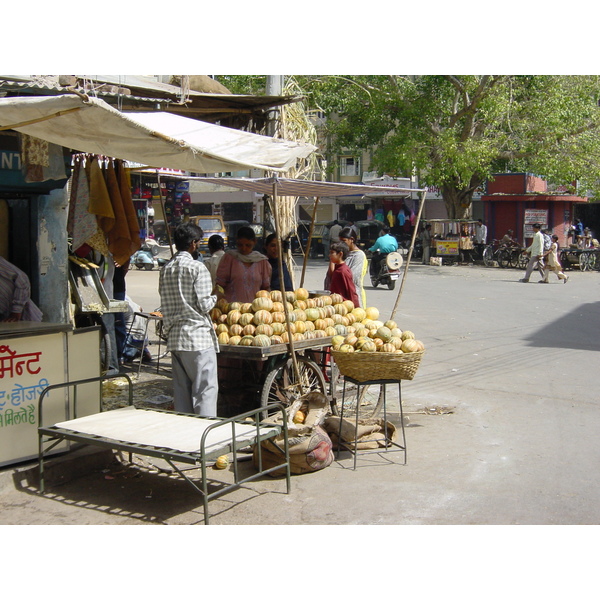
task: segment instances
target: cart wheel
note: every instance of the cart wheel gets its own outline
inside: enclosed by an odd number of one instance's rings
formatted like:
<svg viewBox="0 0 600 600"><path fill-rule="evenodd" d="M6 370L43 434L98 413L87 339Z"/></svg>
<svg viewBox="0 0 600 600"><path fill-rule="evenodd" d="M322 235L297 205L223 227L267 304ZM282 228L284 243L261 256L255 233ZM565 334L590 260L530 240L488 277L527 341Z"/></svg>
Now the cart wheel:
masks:
<svg viewBox="0 0 600 600"><path fill-rule="evenodd" d="M360 396L357 403L357 390L355 385L347 382L346 387L343 410L345 418L356 414L358 404L359 417L365 419L376 418L381 412L383 405L383 391L380 385L361 386ZM343 379L340 378L332 405L332 411L335 416L340 416L343 387Z"/></svg>
<svg viewBox="0 0 600 600"><path fill-rule="evenodd" d="M327 394L324 376L319 366L313 361L301 356L297 357L300 382L296 381L292 358L288 358L285 363L277 365L266 377L261 394L261 406L265 406L270 403L280 402L285 406L291 405L295 400L312 391L316 391Z"/></svg>
<svg viewBox="0 0 600 600"><path fill-rule="evenodd" d="M579 256L579 267L581 271L586 271L590 269L589 258L589 254L584 252L582 252Z"/></svg>
<svg viewBox="0 0 600 600"><path fill-rule="evenodd" d="M483 261L485 266L488 267L493 267L495 262L493 258L493 250L491 246L486 246L483 251Z"/></svg>

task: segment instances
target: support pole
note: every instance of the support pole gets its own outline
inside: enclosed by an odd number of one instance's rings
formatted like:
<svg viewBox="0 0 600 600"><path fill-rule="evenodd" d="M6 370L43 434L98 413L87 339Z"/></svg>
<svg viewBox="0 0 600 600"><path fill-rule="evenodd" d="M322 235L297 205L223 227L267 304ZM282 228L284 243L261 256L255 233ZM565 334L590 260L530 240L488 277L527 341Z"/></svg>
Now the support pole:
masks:
<svg viewBox="0 0 600 600"><path fill-rule="evenodd" d="M309 233L308 238L306 249L304 253L304 257L302 273L299 287L304 287L304 282L307 262L310 251L312 241L312 237L314 229L314 225L316 216L317 208L320 198L316 196L315 200Z"/></svg>
<svg viewBox="0 0 600 600"><path fill-rule="evenodd" d="M277 204L278 191L277 190L277 179L275 176L273 182L272 210L275 222L279 247L278 257L280 286L283 298L283 304L287 331L288 333L288 346L293 366L296 381L300 384L300 375L293 342L293 335L291 329L291 324L285 291L285 283L283 267L281 226Z"/></svg>
<svg viewBox="0 0 600 600"><path fill-rule="evenodd" d="M417 233L424 205L425 204L426 190L424 190L421 194L420 204L417 216L407 259L405 263L405 267L401 285L398 294L394 307L390 316L390 320L393 320L396 313L403 290L407 278L408 270L414 247Z"/></svg>
<svg viewBox="0 0 600 600"><path fill-rule="evenodd" d="M161 206L165 222L165 226L167 237L168 242L171 255L171 258L173 258L173 248L172 244L170 228L169 224L167 220L167 216L165 212L164 199L162 194L161 181L160 175L158 170L156 170L157 179L158 183Z"/></svg>

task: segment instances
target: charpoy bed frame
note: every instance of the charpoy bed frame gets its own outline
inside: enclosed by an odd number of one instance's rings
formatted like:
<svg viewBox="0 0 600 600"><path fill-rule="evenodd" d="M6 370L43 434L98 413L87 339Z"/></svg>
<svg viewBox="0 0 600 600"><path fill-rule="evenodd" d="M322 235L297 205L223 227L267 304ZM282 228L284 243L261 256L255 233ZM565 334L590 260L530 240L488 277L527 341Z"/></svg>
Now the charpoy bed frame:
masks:
<svg viewBox="0 0 600 600"><path fill-rule="evenodd" d="M44 460L46 455L61 442L65 440L128 452L131 461L132 454L163 459L196 490L202 495L204 507L204 523L209 524L208 501L272 471L285 471L287 489L286 494L290 492L290 467L287 422L284 405L272 404L271 409L282 412L282 424L277 425L261 423L259 415L266 407L261 407L231 418L204 418L196 415L153 409L137 408L133 406L132 382L128 375L121 375L85 379L49 386L40 394L38 407L39 423L38 427L40 492L45 493L44 472ZM218 456L233 453L234 482L212 493L208 493L207 462L213 462ZM102 411L101 381L117 377L126 378L128 382L128 407ZM79 386L83 385L97 383L100 387L100 403L98 413L81 417L77 416ZM72 394L55 394L54 399L58 398L65 403L65 421L48 425L44 423L44 406L52 401L51 392L66 387L72 388ZM257 449L258 469L251 475L240 480L237 462L237 453L242 448L255 445ZM278 437L283 437L284 448L280 449L278 444L271 445L282 453L282 464L264 469L260 442ZM199 486L174 463L190 464L201 468L201 482Z"/></svg>

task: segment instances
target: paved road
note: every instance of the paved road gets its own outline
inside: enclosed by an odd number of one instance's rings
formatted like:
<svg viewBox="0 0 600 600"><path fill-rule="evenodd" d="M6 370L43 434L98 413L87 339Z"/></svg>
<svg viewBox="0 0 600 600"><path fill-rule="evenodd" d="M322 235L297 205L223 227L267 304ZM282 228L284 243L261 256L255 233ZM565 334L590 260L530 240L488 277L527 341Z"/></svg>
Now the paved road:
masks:
<svg viewBox="0 0 600 600"><path fill-rule="evenodd" d="M600 487L597 481L597 467L600 461L600 402L598 386L600 313L598 297L600 274L573 272L566 286L554 279L551 285L521 284L519 271L467 266L429 267L418 265L411 266L396 317L401 328L413 330L428 348L416 379L403 384L404 404L409 415L407 466L360 458L358 470L352 471L349 457L318 473L294 477L291 495L261 493L284 488L280 481L257 482L251 491L241 490L213 503L213 524L600 524ZM177 482L149 475L127 479L119 472L110 481L99 471L53 489L57 497L39 499L29 487L20 492L6 484L0 486L0 523L195 523L201 520L201 504ZM157 272L130 272L127 279L129 294L148 311L158 307ZM368 303L379 307L383 316L389 315L399 290L367 288ZM310 261L305 282L308 289L320 289L326 262Z"/></svg>

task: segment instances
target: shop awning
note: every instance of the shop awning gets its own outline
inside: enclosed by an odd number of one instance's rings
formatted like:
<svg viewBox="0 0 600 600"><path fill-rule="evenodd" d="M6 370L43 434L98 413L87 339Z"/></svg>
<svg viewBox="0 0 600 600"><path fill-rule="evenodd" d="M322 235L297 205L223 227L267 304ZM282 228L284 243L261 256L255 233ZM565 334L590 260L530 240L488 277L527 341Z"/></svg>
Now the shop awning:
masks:
<svg viewBox="0 0 600 600"><path fill-rule="evenodd" d="M400 190L396 187L372 186L361 184L353 184L287 179L277 177L261 178L199 177L193 178L193 180L271 195L286 196L303 196L307 197L350 196L354 195L361 196L383 191L404 192L425 192L425 189L408 188Z"/></svg>
<svg viewBox="0 0 600 600"><path fill-rule="evenodd" d="M296 165L296 160L309 156L316 148L309 144L297 143L249 133L163 112L133 112L121 113L100 99L69 95L17 98L0 98L0 129L12 129L78 151L138 162L153 167L162 167L201 173L214 173L252 169L277 172L284 172Z"/></svg>

